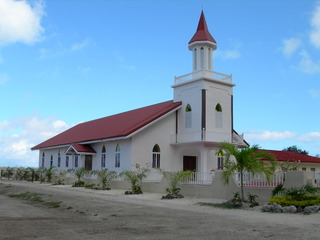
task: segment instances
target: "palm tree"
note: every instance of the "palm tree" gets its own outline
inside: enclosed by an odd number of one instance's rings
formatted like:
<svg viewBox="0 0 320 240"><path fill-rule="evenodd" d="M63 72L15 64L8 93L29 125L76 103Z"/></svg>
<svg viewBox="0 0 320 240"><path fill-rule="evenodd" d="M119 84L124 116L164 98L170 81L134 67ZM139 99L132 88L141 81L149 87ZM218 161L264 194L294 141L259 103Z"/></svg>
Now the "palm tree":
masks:
<svg viewBox="0 0 320 240"><path fill-rule="evenodd" d="M122 172L121 171L120 176L125 176L127 180L131 183L131 189L133 194L143 194L141 184L143 179L147 177L145 172L141 172L131 171L127 170L127 171Z"/></svg>
<svg viewBox="0 0 320 240"><path fill-rule="evenodd" d="M77 179L77 180L74 184L73 186L78 187L84 186L84 182L80 180L85 174L89 173L90 170L89 170L85 168L81 168L77 169L68 169L67 172L69 172L73 174Z"/></svg>
<svg viewBox="0 0 320 240"><path fill-rule="evenodd" d="M244 171L251 172L253 175L257 173L264 173L267 178L268 183L277 165L277 161L271 153L259 150L259 145L253 145L252 147L248 147L239 149L236 146L226 142L220 144L219 152L223 151L225 158L224 166L224 171L222 172L222 176L226 185L229 183L229 177L233 175L235 172L239 172L240 176L241 200L244 201L243 176ZM229 158L233 155L234 160Z"/></svg>
<svg viewBox="0 0 320 240"><path fill-rule="evenodd" d="M103 170L99 170L93 171L93 174L96 174L102 185L102 189L105 189L109 187L109 182L113 179L117 177L117 175L115 171L108 171L108 169L101 169Z"/></svg>
<svg viewBox="0 0 320 240"><path fill-rule="evenodd" d="M122 177L124 176L131 184L131 188L132 192L128 192L128 191L125 193L132 194L130 193L137 194L142 194L142 180L147 177L147 173L151 171L150 170L148 164L146 164L146 167L142 167L138 164L135 165L136 171L133 171L127 170L123 172L121 172L119 176Z"/></svg>
<svg viewBox="0 0 320 240"><path fill-rule="evenodd" d="M157 169L162 173L162 174L166 180L169 186L166 190L167 194L168 194L167 197L171 198L181 198L182 196L180 193L180 188L177 187L177 185L183 182L186 178L190 176L192 172L188 171L180 171L173 173L168 172L160 168Z"/></svg>
<svg viewBox="0 0 320 240"><path fill-rule="evenodd" d="M49 182L50 183L54 174L56 170L54 166L50 166L49 168L42 168L42 172L43 172L47 180L47 182Z"/></svg>

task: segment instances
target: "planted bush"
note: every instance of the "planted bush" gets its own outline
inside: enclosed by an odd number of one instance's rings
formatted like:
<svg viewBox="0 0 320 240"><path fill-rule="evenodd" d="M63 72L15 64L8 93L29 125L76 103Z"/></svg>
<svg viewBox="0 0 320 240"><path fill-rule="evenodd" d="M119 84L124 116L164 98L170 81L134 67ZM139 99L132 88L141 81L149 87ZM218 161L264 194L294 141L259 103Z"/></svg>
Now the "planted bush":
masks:
<svg viewBox="0 0 320 240"><path fill-rule="evenodd" d="M303 198L298 200L291 196L284 196L274 197L269 200L269 204L272 205L275 203L282 206L290 206L292 205L298 207L303 207L315 205L320 205L320 196L316 195L305 195Z"/></svg>
<svg viewBox="0 0 320 240"><path fill-rule="evenodd" d="M110 171L107 169L101 169L103 170L99 170L93 171L93 174L97 176L102 186L101 189L104 190L110 190L110 181L115 178L117 177L117 175L115 171Z"/></svg>
<svg viewBox="0 0 320 240"><path fill-rule="evenodd" d="M269 201L270 206L271 205L278 205L286 207L287 206L293 206L297 207L304 208L308 206L320 205L320 196L317 194L320 190L320 188L314 186L310 184L305 185L300 187L296 187L284 188L282 184L280 184L274 188L272 192L273 199L272 197ZM281 195L283 196L278 196Z"/></svg>
<svg viewBox="0 0 320 240"><path fill-rule="evenodd" d="M45 178L48 183L51 183L52 178L54 175L56 171L56 168L53 166L48 167L50 168L41 168L40 171L44 174Z"/></svg>
<svg viewBox="0 0 320 240"><path fill-rule="evenodd" d="M78 169L68 169L67 172L72 173L77 179L77 181L71 186L76 187L84 187L85 183L85 182L81 180L83 176L89 172L89 170L85 168L80 168Z"/></svg>
<svg viewBox="0 0 320 240"><path fill-rule="evenodd" d="M183 197L180 193L180 188L177 187L177 185L183 182L186 178L190 176L192 172L188 171L180 171L173 173L168 172L163 170L164 169L159 168L158 170L160 171L166 180L169 186L166 190L167 195L162 197L162 199L168 199L179 198L183 198Z"/></svg>
<svg viewBox="0 0 320 240"><path fill-rule="evenodd" d="M145 168L143 168L138 164L136 164L135 167L136 167L136 171L132 171L128 170L121 173L120 172L120 176L124 176L131 184L131 191L126 191L125 194L143 194L141 185L142 184L142 180L148 176L146 174L151 170L148 168L148 164Z"/></svg>

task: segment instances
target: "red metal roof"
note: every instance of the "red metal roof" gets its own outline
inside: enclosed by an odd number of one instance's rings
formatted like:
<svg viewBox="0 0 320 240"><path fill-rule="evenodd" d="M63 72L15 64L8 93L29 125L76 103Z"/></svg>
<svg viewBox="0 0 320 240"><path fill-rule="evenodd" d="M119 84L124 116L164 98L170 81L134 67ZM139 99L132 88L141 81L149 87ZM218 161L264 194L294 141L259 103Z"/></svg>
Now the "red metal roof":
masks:
<svg viewBox="0 0 320 240"><path fill-rule="evenodd" d="M198 25L197 31L196 32L192 38L189 42L189 44L190 44L197 41L208 41L216 44L216 42L215 40L210 33L207 26L203 10L201 13L200 19Z"/></svg>
<svg viewBox="0 0 320 240"><path fill-rule="evenodd" d="M149 106L126 112L90 121L79 124L47 140L33 147L32 150L56 146L67 145L77 143L121 137L125 137L150 123L169 112L177 108L181 105L181 102L175 102L169 101Z"/></svg>
<svg viewBox="0 0 320 240"><path fill-rule="evenodd" d="M298 161L308 163L320 163L320 158L314 157L307 155L294 152L286 151L268 150L263 150L261 151L266 151L272 153L278 161L291 161L293 162Z"/></svg>
<svg viewBox="0 0 320 240"><path fill-rule="evenodd" d="M69 149L72 148L77 152L80 153L96 153L96 151L88 144L80 144L74 143L70 145Z"/></svg>

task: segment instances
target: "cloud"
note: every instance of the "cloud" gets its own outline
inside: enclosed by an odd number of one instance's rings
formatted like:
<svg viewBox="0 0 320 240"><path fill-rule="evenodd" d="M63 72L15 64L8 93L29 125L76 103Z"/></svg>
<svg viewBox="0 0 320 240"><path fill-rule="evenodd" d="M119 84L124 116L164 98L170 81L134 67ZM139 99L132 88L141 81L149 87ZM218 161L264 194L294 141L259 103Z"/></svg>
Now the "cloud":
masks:
<svg viewBox="0 0 320 240"><path fill-rule="evenodd" d="M320 72L320 62L314 62L311 57L308 53L307 51L303 50L302 49L300 53L301 59L299 63L299 69L304 72L307 73L316 73Z"/></svg>
<svg viewBox="0 0 320 240"><path fill-rule="evenodd" d="M93 41L86 39L81 42L77 43L75 43L72 45L68 47L63 47L59 46L59 48L51 49L45 48L41 48L39 51L40 55L39 58L41 59L45 59L58 57L72 54L76 52L78 52L95 43Z"/></svg>
<svg viewBox="0 0 320 240"><path fill-rule="evenodd" d="M320 132L312 132L310 133L302 134L298 139L299 141L308 142L320 142Z"/></svg>
<svg viewBox="0 0 320 240"><path fill-rule="evenodd" d="M71 52L81 51L83 49L89 46L92 42L91 40L87 39L83 40L82 42L76 43L72 45L70 51L71 49Z"/></svg>
<svg viewBox="0 0 320 240"><path fill-rule="evenodd" d="M30 3L24 0L20 1L12 0L0 0L0 45L5 45L10 43L19 42L28 43L28 44L36 42L40 40L44 30L41 24L42 17L44 16L44 8L42 2L38 0L34 2L33 6L30 5Z"/></svg>
<svg viewBox="0 0 320 240"><path fill-rule="evenodd" d="M308 92L311 97L311 98L315 99L319 99L320 97L320 91L315 89L310 89Z"/></svg>
<svg viewBox="0 0 320 240"><path fill-rule="evenodd" d="M115 50L113 54L115 59L118 63L118 67L123 70L134 71L137 69L135 65L129 64L128 64L126 59L122 54L117 51L116 52Z"/></svg>
<svg viewBox="0 0 320 240"><path fill-rule="evenodd" d="M69 128L70 127L64 121L51 118L44 119L40 119L37 117L33 116L16 120L6 120L0 123L0 157L2 166L31 166L36 167L38 164L38 151L31 151L30 148L55 135Z"/></svg>
<svg viewBox="0 0 320 240"><path fill-rule="evenodd" d="M241 55L239 51L237 50L226 50L225 52L224 50L222 54L223 58L228 59L236 59L240 57L241 57Z"/></svg>
<svg viewBox="0 0 320 240"><path fill-rule="evenodd" d="M258 141L277 141L287 139L291 139L296 136L296 133L288 131L281 132L273 131L258 131L256 132L251 132L245 133L245 139L246 139L253 142Z"/></svg>
<svg viewBox="0 0 320 240"><path fill-rule="evenodd" d="M282 51L285 56L291 56L301 45L301 40L297 38L289 38L291 39L287 39L283 40L283 44Z"/></svg>
<svg viewBox="0 0 320 240"><path fill-rule="evenodd" d="M244 139L250 143L250 144L255 143L260 145L267 149L281 150L286 146L296 145L305 149L308 149L310 155L315 155L319 153L320 141L320 132L299 133L287 131L280 132L276 131L259 130L257 131L247 131L244 135Z"/></svg>
<svg viewBox="0 0 320 240"><path fill-rule="evenodd" d="M312 29L310 33L310 41L315 47L320 48L320 3L318 2L312 15L310 24L311 24Z"/></svg>

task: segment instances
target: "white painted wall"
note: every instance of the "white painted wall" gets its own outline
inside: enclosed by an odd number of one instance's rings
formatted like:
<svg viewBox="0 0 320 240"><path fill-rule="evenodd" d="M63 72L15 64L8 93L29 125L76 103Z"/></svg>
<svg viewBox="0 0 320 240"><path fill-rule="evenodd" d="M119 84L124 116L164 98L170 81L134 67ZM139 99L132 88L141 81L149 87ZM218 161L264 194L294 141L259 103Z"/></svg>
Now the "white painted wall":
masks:
<svg viewBox="0 0 320 240"><path fill-rule="evenodd" d="M175 171L180 170L177 162L176 155L176 149L170 143L170 139L171 135L175 133L175 125L176 121L175 119L176 113L174 112L169 115L145 129L141 132L133 136L132 141L132 164L134 165L137 163L144 167L146 163L150 164L150 168L152 165L152 151L155 144L158 144L160 148L160 167L166 170L170 170Z"/></svg>

